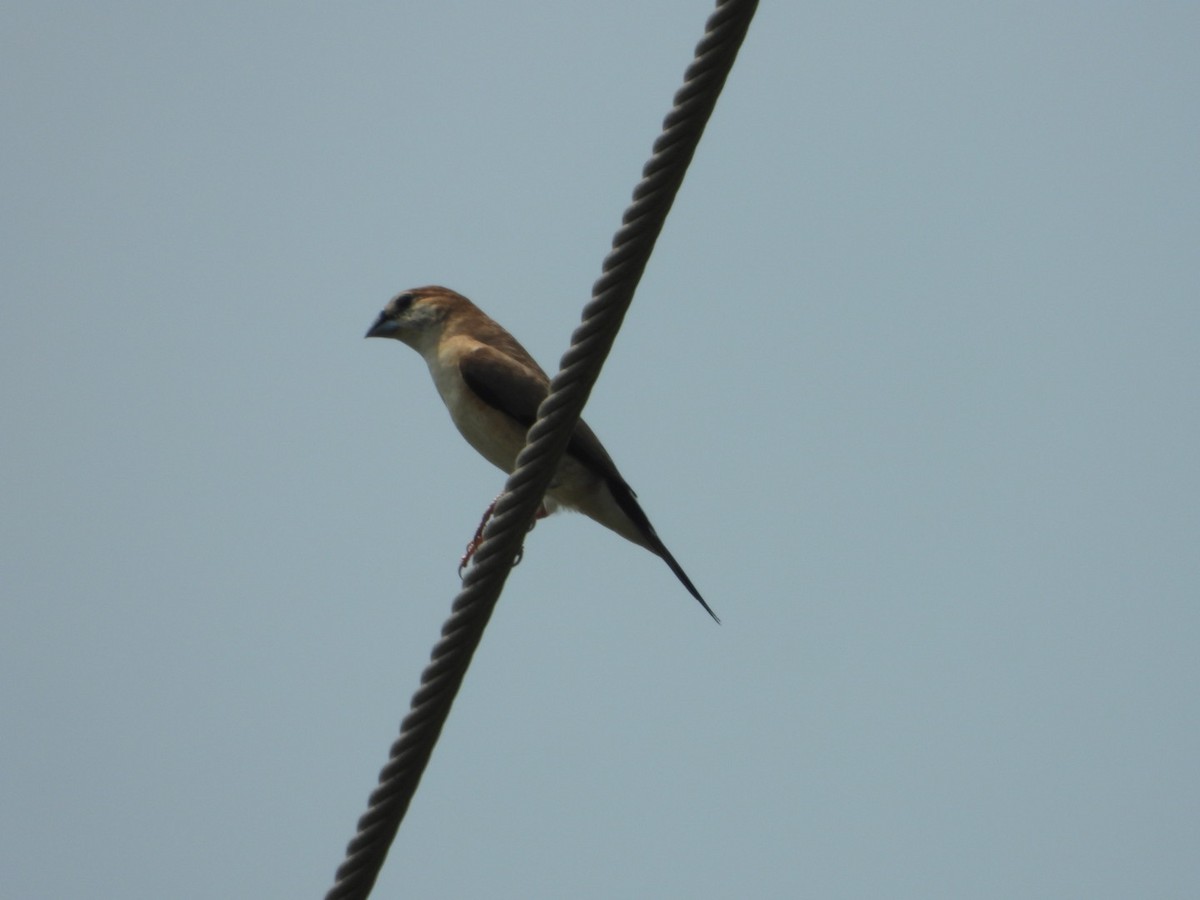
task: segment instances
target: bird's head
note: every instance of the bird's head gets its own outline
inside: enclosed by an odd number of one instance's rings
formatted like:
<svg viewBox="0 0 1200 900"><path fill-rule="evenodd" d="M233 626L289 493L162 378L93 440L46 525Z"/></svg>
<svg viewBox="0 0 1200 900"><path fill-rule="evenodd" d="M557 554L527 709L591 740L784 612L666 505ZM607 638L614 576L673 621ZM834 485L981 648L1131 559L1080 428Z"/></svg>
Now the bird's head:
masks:
<svg viewBox="0 0 1200 900"><path fill-rule="evenodd" d="M441 336L449 319L457 313L471 307L470 301L455 292L443 287L429 286L407 290L398 294L390 300L366 334L368 338L373 337L392 338L405 343L422 353L437 343Z"/></svg>
<svg viewBox="0 0 1200 900"><path fill-rule="evenodd" d="M451 342L477 347L483 345L501 353L544 378L545 374L529 354L508 332L465 297L447 288L436 286L428 286L404 291L391 299L367 333L366 337L383 337L398 340L414 348L431 364L438 357L440 348Z"/></svg>

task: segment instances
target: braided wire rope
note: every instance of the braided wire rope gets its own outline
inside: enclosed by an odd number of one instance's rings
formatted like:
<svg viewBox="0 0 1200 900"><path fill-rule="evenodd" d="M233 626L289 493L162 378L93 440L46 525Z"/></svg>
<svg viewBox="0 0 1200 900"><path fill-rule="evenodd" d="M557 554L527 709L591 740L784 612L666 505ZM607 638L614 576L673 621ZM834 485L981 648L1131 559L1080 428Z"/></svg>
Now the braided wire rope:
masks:
<svg viewBox="0 0 1200 900"><path fill-rule="evenodd" d="M461 683L547 488L617 334L676 195L756 10L758 0L718 0L669 112L611 247L573 337L504 489L452 607L389 756L325 900L352 900L368 897L418 785Z"/></svg>

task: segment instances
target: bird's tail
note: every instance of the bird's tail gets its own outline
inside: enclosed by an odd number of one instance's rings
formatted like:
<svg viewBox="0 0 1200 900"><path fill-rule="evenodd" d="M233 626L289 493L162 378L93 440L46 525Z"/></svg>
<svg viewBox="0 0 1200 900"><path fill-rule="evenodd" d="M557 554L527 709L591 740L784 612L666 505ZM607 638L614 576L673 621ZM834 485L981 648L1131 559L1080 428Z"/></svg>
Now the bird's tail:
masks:
<svg viewBox="0 0 1200 900"><path fill-rule="evenodd" d="M663 559L681 583L719 625L720 619L699 592L680 564L678 563L657 534L637 500L634 492L625 481L609 479L608 483L609 491L621 510L636 529L636 536L629 534L628 529L614 529L628 538L650 550Z"/></svg>

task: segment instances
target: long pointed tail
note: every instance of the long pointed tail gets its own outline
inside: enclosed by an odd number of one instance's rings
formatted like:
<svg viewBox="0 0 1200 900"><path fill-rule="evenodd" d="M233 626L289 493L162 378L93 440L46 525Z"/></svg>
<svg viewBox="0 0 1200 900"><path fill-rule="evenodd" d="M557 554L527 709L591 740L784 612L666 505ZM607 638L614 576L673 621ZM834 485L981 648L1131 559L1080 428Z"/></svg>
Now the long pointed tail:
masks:
<svg viewBox="0 0 1200 900"><path fill-rule="evenodd" d="M683 569L651 529L651 534L657 545L655 551L667 564L672 571L685 587L717 624L721 621L701 595Z"/></svg>
<svg viewBox="0 0 1200 900"><path fill-rule="evenodd" d="M626 533L626 536L643 545L662 558L682 584L712 618L720 625L719 618L701 595L686 573L661 540L637 501L635 492L621 479L609 478L608 483L609 492L619 507L637 528L639 540Z"/></svg>

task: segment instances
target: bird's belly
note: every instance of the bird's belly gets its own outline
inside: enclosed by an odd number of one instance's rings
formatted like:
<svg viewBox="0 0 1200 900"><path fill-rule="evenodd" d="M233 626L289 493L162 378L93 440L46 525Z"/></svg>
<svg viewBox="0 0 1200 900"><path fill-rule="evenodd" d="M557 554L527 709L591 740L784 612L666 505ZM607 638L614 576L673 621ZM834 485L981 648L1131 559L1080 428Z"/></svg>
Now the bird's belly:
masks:
<svg viewBox="0 0 1200 900"><path fill-rule="evenodd" d="M460 409L457 413L452 413L452 418L457 428L470 445L487 460L508 474L513 470L517 456L525 443L525 430L507 416L479 403L479 409Z"/></svg>
<svg viewBox="0 0 1200 900"><path fill-rule="evenodd" d="M436 387L456 427L467 442L488 461L506 472L511 472L517 455L524 443L525 432L513 419L482 401L464 382L455 368L429 365Z"/></svg>
<svg viewBox="0 0 1200 900"><path fill-rule="evenodd" d="M478 404L478 408L460 406L452 418L460 433L477 452L494 465L507 473L511 473L515 467L517 457L526 444L527 430L513 419L484 404ZM564 454L547 490L546 499L551 510L556 507L579 509L589 507L595 500L595 496L602 487L602 481L572 456Z"/></svg>

